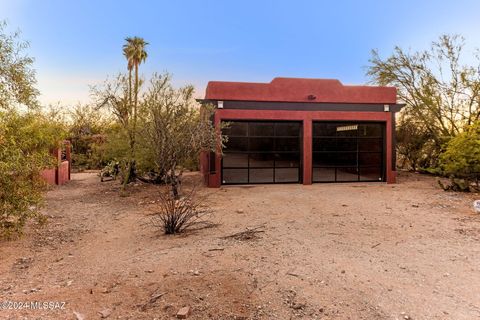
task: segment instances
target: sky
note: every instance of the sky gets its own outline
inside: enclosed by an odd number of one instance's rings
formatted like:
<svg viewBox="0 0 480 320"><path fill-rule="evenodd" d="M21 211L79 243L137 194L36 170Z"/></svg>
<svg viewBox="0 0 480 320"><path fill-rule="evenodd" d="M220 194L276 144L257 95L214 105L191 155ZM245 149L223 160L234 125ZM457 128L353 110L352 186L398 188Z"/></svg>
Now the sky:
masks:
<svg viewBox="0 0 480 320"><path fill-rule="evenodd" d="M59 103L65 106L90 102L90 86L100 84L107 78L126 71L126 62L122 54L122 46L126 36L141 36L149 43L147 62L139 68L146 78L152 73L168 71L173 74L174 86L195 85L197 97L202 97L210 80L268 82L275 77L336 78L346 84L365 84L369 80L365 75L371 50L378 49L382 57L388 56L396 45L413 50L425 49L442 34L461 34L467 39L467 56L480 46L480 0L458 0L454 1L412 0L393 1L381 0L284 1L240 0L165 1L81 0L72 1L54 0L0 0L0 20L6 20L10 31L21 30L23 39L31 43L27 53L34 58L41 104Z"/></svg>

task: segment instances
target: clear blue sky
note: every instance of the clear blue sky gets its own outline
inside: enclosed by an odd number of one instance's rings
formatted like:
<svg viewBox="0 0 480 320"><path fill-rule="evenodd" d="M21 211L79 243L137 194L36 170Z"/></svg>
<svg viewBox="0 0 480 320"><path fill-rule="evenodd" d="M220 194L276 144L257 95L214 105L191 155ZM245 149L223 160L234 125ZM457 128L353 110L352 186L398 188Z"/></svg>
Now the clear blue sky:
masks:
<svg viewBox="0 0 480 320"><path fill-rule="evenodd" d="M197 89L197 95L202 96L208 80L254 81L266 82L277 76L327 78L337 78L349 85L366 83L365 70L372 49L377 48L383 56L388 55L396 45L415 50L424 48L442 33L458 33L465 36L471 49L480 46L480 1L457 0L453 1L416 0L388 1L384 0L288 1L229 1L225 0L213 1L126 1L112 0L106 1L0 0L0 20L7 20L11 29L21 29L23 39L30 41L29 53L36 59L35 64L42 103L61 101L66 105L79 101L85 103L89 101L89 86L126 69L121 49L125 36L142 36L149 42L147 63L140 69L147 75L153 71L168 71L173 73L176 85L193 84Z"/></svg>

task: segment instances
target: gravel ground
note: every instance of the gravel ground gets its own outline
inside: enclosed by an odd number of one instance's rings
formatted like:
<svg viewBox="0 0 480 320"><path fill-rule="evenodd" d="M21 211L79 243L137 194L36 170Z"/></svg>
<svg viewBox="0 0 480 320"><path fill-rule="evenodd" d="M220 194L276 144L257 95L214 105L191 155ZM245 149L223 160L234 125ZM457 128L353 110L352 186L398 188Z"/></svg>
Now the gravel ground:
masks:
<svg viewBox="0 0 480 320"><path fill-rule="evenodd" d="M95 173L77 173L68 185L54 188L48 192L44 213L49 217L46 226L30 225L22 239L0 243L0 300L24 303L21 310L0 310L1 319L172 319L182 306L191 307L190 319L480 319L480 215L475 215L471 207L474 195L442 192L432 177L402 173L396 185L368 183L342 184L234 186L217 189L201 188L200 193L207 195L214 212L210 220L218 226L193 231L181 236L164 236L150 222L150 215L155 211L158 187L140 184L130 187L130 196L120 198L118 182L100 182ZM50 309L36 310L24 309L34 301L51 302ZM184 188L199 180L198 173L187 176ZM229 236L252 228L256 231L234 237Z"/></svg>

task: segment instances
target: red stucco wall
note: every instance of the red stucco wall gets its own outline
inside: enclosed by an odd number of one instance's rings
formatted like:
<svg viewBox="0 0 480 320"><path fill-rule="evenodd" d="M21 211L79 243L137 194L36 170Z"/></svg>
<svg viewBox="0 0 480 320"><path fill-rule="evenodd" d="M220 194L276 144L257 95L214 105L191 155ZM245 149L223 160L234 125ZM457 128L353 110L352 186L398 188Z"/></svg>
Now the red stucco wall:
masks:
<svg viewBox="0 0 480 320"><path fill-rule="evenodd" d="M56 169L46 169L41 172L41 176L48 184L52 185L56 184Z"/></svg>
<svg viewBox="0 0 480 320"><path fill-rule="evenodd" d="M208 83L205 99L210 100L262 101L287 102L332 103L360 103L383 104L395 104L397 99L396 92L396 88L392 87L344 85L338 80L332 79L314 79L292 78L275 78L269 83L232 82L218 81L212 81Z"/></svg>
<svg viewBox="0 0 480 320"><path fill-rule="evenodd" d="M207 87L205 99L212 101L246 101L247 105L249 101L258 102L276 102L307 103L352 104L361 109L363 104L373 104L378 106L396 104L397 100L396 88L392 87L343 85L340 81L332 79L279 78L275 78L269 83L230 82L220 81L210 81ZM290 110L249 109L216 109L214 121L218 131L222 120L284 120L303 121L303 184L312 184L312 121L377 121L384 122L386 126L386 150L385 154L386 176L386 181L393 184L396 180L396 172L392 163L392 152L393 144L392 137L393 121L392 112L374 111L322 111L308 110L302 111ZM209 172L208 156L201 157L202 169L207 185L211 187L219 187L221 183L221 149L217 151L214 173Z"/></svg>
<svg viewBox="0 0 480 320"><path fill-rule="evenodd" d="M71 155L71 149L70 144L67 140L62 143L64 143L66 154L66 160L62 160L61 151L60 149L56 149L51 153L56 160L58 164L56 168L51 168L43 170L40 175L47 183L51 185L56 185L54 184L60 185L64 184L70 180L70 175L71 167L70 169Z"/></svg>
<svg viewBox="0 0 480 320"><path fill-rule="evenodd" d="M62 161L58 168L58 182L56 182L60 185L64 184L69 181L69 162L67 161Z"/></svg>

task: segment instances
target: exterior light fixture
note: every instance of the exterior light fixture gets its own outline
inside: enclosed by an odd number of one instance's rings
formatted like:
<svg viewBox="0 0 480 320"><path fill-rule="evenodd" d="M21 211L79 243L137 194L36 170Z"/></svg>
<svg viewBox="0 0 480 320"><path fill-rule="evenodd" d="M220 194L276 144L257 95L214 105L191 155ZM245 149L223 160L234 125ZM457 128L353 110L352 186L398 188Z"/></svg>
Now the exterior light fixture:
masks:
<svg viewBox="0 0 480 320"><path fill-rule="evenodd" d="M219 108L223 108L223 101L218 101L217 104L218 109Z"/></svg>
<svg viewBox="0 0 480 320"><path fill-rule="evenodd" d="M384 105L384 110L385 112L389 112L390 110L389 105L387 104Z"/></svg>

